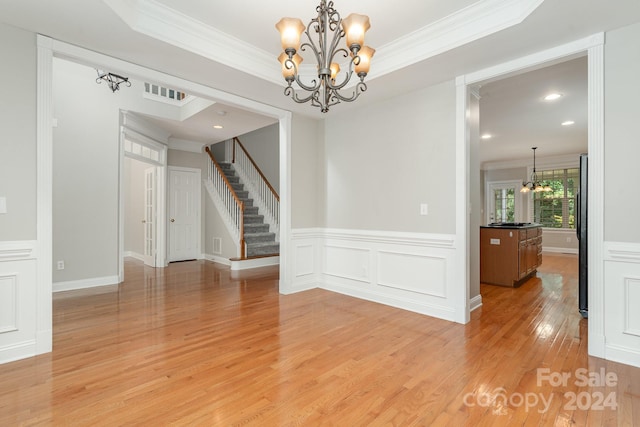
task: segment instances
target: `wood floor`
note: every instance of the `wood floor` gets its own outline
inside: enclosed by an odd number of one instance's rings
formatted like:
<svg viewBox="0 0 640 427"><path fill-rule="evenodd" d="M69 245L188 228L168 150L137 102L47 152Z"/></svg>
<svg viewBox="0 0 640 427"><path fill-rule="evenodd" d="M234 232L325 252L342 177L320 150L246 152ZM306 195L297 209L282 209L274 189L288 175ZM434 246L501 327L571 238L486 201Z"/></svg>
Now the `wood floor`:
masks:
<svg viewBox="0 0 640 427"><path fill-rule="evenodd" d="M576 256L546 256L537 276L516 289L482 285L483 306L472 313L472 321L465 326L321 290L314 290L286 296L277 293L278 271L273 268L258 269L233 276L229 270L211 262L198 261L172 264L167 269L148 269L136 261L126 261L125 283L110 288L60 293L54 295L54 352L0 366L0 426L31 425L89 426L230 425L282 426L466 426L569 426L640 426L640 369L586 356L587 321L580 318L576 305Z"/></svg>

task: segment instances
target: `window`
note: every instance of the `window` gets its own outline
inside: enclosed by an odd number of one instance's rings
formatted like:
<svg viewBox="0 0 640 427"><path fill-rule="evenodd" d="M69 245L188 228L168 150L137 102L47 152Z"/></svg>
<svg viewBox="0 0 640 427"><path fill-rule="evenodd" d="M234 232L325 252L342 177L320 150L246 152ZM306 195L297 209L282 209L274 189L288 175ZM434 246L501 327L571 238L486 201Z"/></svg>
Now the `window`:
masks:
<svg viewBox="0 0 640 427"><path fill-rule="evenodd" d="M556 228L575 229L575 196L579 186L579 168L566 168L568 169L545 170L537 173L538 177L541 181L550 185L553 191L534 193L533 197L534 221L543 225L543 227Z"/></svg>
<svg viewBox="0 0 640 427"><path fill-rule="evenodd" d="M494 211L494 222L515 222L515 188L502 188L500 189L495 189L493 194L495 210Z"/></svg>

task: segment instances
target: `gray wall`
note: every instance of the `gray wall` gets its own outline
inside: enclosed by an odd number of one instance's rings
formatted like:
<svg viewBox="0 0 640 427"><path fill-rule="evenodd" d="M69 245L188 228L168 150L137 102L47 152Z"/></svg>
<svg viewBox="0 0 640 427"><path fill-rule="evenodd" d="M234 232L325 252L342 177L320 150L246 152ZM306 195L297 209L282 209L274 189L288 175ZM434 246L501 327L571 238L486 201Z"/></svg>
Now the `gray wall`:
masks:
<svg viewBox="0 0 640 427"><path fill-rule="evenodd" d="M323 122L298 115L294 115L292 120L291 133L291 196L292 228L312 228L324 225L324 210L320 207L325 205L324 186L324 177L322 165L324 160L322 140L324 135Z"/></svg>
<svg viewBox="0 0 640 427"><path fill-rule="evenodd" d="M455 234L455 85L452 80L444 83L399 96L382 103L350 110L326 119L324 146L326 159L325 168L326 179L325 226L332 228ZM421 202L429 204L429 215L419 215Z"/></svg>
<svg viewBox="0 0 640 427"><path fill-rule="evenodd" d="M29 240L36 239L36 47L35 34L17 29L0 23L0 50L3 58L0 62L0 78L3 82L2 97L0 104L0 117L2 117L2 138L0 142L0 197L5 197L7 204L7 214L0 214L0 241Z"/></svg>
<svg viewBox="0 0 640 427"><path fill-rule="evenodd" d="M604 240L623 242L640 242L640 231L636 219L640 210L640 198L634 190L635 184L640 182L640 168L638 162L640 151L637 123L640 116L640 85L638 81L640 74L640 49L637 44L640 39L640 23L606 33L605 56L605 155L605 186L604 190L605 214Z"/></svg>
<svg viewBox="0 0 640 427"><path fill-rule="evenodd" d="M239 139L277 193L279 193L280 183L279 175L280 171L279 152L279 124L277 123L240 136Z"/></svg>
<svg viewBox="0 0 640 427"><path fill-rule="evenodd" d="M53 262L65 261L65 270L53 270L53 281L58 282L118 275L118 181L119 111L120 93L113 93L104 85L98 85L95 81L95 71L87 67L82 67L60 60L53 60L53 113L59 124L53 131Z"/></svg>

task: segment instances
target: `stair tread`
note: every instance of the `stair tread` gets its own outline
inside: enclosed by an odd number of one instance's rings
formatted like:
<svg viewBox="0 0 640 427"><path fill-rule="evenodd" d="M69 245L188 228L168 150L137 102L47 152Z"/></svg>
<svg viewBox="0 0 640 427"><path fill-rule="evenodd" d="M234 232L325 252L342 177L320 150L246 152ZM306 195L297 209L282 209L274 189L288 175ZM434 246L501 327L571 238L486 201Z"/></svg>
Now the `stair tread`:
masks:
<svg viewBox="0 0 640 427"><path fill-rule="evenodd" d="M248 243L247 245L252 247L255 248L260 247L279 246L279 242L256 242L252 243Z"/></svg>

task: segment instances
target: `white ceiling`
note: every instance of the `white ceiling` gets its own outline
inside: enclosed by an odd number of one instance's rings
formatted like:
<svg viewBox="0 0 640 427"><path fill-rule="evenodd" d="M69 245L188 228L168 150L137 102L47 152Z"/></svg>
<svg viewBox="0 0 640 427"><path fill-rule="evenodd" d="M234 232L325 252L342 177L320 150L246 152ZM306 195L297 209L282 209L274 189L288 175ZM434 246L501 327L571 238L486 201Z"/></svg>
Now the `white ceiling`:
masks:
<svg viewBox="0 0 640 427"><path fill-rule="evenodd" d="M232 2L213 2L208 0L66 0L23 0L0 2L0 21L63 41L273 106L318 118L323 117L319 111L307 104L299 105L283 95L284 83L279 76L279 65L275 59L280 52L279 37L274 25L283 16L299 17L306 23L313 17L318 1L257 0L236 0ZM435 83L577 39L640 21L640 1L634 0L407 0L400 2L364 2L353 0L336 0L335 7L344 17L352 12L368 14L372 24L366 43L377 49L367 81L369 88L356 102L333 106L328 115L373 103ZM482 88L484 105L496 104L482 118L482 126L490 127L497 137L490 144L509 143L499 150L503 154L520 143L529 148L534 142L549 154L558 144L543 145L544 127L556 127L556 120L546 120L540 112L515 119L510 113L527 106L511 106L507 112L499 113L501 92L514 101L508 89L487 85ZM529 96L538 97L537 88L525 89L530 84L523 75L515 93L523 103L531 102ZM513 127L524 118L538 118L526 131L526 136L513 137ZM553 107L558 118L569 114L558 111L571 99L566 97ZM244 131L257 129L248 116ZM483 142L483 157L489 157L490 145ZM579 139L577 126L570 130L573 139Z"/></svg>

